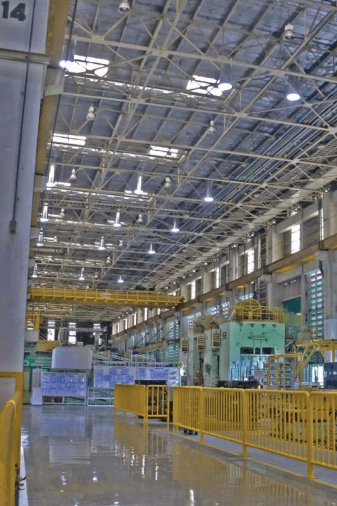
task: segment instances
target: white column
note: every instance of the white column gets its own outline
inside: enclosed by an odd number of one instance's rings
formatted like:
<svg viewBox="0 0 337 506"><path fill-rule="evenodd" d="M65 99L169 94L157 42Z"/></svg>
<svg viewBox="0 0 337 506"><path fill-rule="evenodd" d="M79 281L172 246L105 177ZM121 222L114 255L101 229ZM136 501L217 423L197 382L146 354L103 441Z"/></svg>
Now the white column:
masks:
<svg viewBox="0 0 337 506"><path fill-rule="evenodd" d="M21 373L23 368L23 358L27 283L31 214L34 180L36 151L40 106L43 90L45 67L44 58L32 56L27 67L27 58L22 59L17 51L28 52L44 55L49 3L44 0L36 0L34 22L32 22L34 1L20 4L22 13L16 12L16 17L10 17L18 2L9 0L9 15L0 17L0 49L9 49L13 51L11 59L0 58L0 93L1 97L0 138L1 163L0 176L0 301L0 372ZM0 387L5 381L0 380ZM32 33L31 46L29 42Z"/></svg>

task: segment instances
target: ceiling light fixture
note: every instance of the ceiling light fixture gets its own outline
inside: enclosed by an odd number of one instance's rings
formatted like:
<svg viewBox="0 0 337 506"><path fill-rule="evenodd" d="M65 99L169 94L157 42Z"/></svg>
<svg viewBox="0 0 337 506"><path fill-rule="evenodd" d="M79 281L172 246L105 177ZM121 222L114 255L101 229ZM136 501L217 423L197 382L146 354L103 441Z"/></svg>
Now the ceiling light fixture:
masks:
<svg viewBox="0 0 337 506"><path fill-rule="evenodd" d="M157 252L154 250L152 243L148 252L148 254L153 255Z"/></svg>
<svg viewBox="0 0 337 506"><path fill-rule="evenodd" d="M42 216L39 220L45 222L48 221L48 203L44 203L43 207Z"/></svg>
<svg viewBox="0 0 337 506"><path fill-rule="evenodd" d="M121 13L125 13L129 11L130 9L130 5L128 1L126 0L122 0L119 5L119 8L118 8Z"/></svg>
<svg viewBox="0 0 337 506"><path fill-rule="evenodd" d="M102 236L100 242L99 248L97 248L101 251L102 251L106 249L105 247L105 243L104 236Z"/></svg>
<svg viewBox="0 0 337 506"><path fill-rule="evenodd" d="M216 131L214 124L214 121L212 120L211 119L210 124L208 129L208 133L212 134L213 133Z"/></svg>
<svg viewBox="0 0 337 506"><path fill-rule="evenodd" d="M287 100L293 102L300 100L300 95L296 92L290 91L292 92L288 92L286 96Z"/></svg>
<svg viewBox="0 0 337 506"><path fill-rule="evenodd" d="M288 75L287 78L288 88L286 96L287 100L293 102L300 100L301 97L299 93L299 78L295 75ZM292 72L297 72L298 70L296 65L293 64L289 66L289 70Z"/></svg>
<svg viewBox="0 0 337 506"><path fill-rule="evenodd" d="M212 195L212 184L209 182L208 181L207 187L206 194L204 198L204 201L207 202L213 202L214 200L213 196Z"/></svg>
<svg viewBox="0 0 337 506"><path fill-rule="evenodd" d="M84 268L81 268L81 272L79 278L80 281L84 281L85 279L84 272Z"/></svg>
<svg viewBox="0 0 337 506"><path fill-rule="evenodd" d="M175 219L174 222L173 226L171 230L171 232L176 233L178 233L180 230L177 225L177 221Z"/></svg>
<svg viewBox="0 0 337 506"><path fill-rule="evenodd" d="M43 236L43 231L41 228L38 238L38 242L37 240L36 246L41 247L43 246L44 237Z"/></svg>
<svg viewBox="0 0 337 506"><path fill-rule="evenodd" d="M166 188L170 188L172 184L172 181L170 177L168 175L166 178L165 176L165 180L164 187Z"/></svg>
<svg viewBox="0 0 337 506"><path fill-rule="evenodd" d="M137 218L137 223L143 223L143 218L142 214L139 214Z"/></svg>
<svg viewBox="0 0 337 506"><path fill-rule="evenodd" d="M118 280L118 283L122 284L123 282L124 284L124 279L123 281L122 276L120 276Z"/></svg>
<svg viewBox="0 0 337 506"><path fill-rule="evenodd" d="M288 40L293 38L294 36L294 26L290 23L285 26L284 39Z"/></svg>
<svg viewBox="0 0 337 506"><path fill-rule="evenodd" d="M49 173L47 187L51 187L54 186L55 167L55 165L53 164L51 164L49 169Z"/></svg>
<svg viewBox="0 0 337 506"><path fill-rule="evenodd" d="M97 278L99 277L97 271L94 276L95 280L99 279Z"/></svg>
<svg viewBox="0 0 337 506"><path fill-rule="evenodd" d="M106 259L106 263L107 265L111 265L111 255L108 255Z"/></svg>
<svg viewBox="0 0 337 506"><path fill-rule="evenodd" d="M137 195L142 195L144 193L142 189L142 176L140 176L142 175L138 176L137 187L135 191L133 192Z"/></svg>
<svg viewBox="0 0 337 506"><path fill-rule="evenodd" d="M62 220L65 216L65 210L66 209L62 208L60 213L60 217Z"/></svg>
<svg viewBox="0 0 337 506"><path fill-rule="evenodd" d="M93 121L95 118L95 110L93 106L90 106L86 117L87 121Z"/></svg>
<svg viewBox="0 0 337 506"><path fill-rule="evenodd" d="M118 247L123 247L123 240L119 240L118 243Z"/></svg>
<svg viewBox="0 0 337 506"><path fill-rule="evenodd" d="M73 168L69 179L71 181L76 181L77 177L75 168Z"/></svg>
<svg viewBox="0 0 337 506"><path fill-rule="evenodd" d="M115 221L113 225L115 228L119 228L121 227L120 218L120 211L117 211L116 213L116 217Z"/></svg>
<svg viewBox="0 0 337 506"><path fill-rule="evenodd" d="M33 278L37 278L38 276L38 272L37 265L35 265L33 270L32 277Z"/></svg>

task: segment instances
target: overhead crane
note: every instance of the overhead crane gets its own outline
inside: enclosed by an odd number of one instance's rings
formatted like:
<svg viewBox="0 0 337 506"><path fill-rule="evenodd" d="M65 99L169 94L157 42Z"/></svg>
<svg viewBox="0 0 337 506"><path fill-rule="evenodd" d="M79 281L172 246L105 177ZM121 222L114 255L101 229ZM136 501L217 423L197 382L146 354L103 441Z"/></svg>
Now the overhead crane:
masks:
<svg viewBox="0 0 337 506"><path fill-rule="evenodd" d="M28 291L30 298L30 302L46 301L59 302L65 302L77 304L90 304L100 306L125 306L157 308L171 308L178 305L183 302L184 298L179 295L171 295L154 291L138 290L97 290L77 288L52 287L42 286L33 286Z"/></svg>

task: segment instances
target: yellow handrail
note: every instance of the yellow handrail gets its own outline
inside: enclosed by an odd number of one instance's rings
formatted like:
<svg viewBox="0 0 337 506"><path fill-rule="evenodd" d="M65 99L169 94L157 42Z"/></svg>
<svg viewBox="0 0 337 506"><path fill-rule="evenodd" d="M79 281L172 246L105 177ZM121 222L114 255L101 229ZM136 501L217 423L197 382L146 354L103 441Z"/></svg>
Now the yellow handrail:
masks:
<svg viewBox="0 0 337 506"><path fill-rule="evenodd" d="M15 493L16 475L19 468L19 462L20 454L17 449L20 448L20 430L21 426L19 413L20 401L20 393L17 391L12 398L5 403L0 412L0 495L2 500L1 505L6 506L14 506L15 502Z"/></svg>

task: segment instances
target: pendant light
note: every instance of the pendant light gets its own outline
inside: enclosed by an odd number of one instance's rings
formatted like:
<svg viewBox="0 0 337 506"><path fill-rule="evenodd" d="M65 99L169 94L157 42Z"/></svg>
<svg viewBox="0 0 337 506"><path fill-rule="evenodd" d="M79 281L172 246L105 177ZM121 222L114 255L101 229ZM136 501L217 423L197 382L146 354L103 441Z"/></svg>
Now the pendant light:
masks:
<svg viewBox="0 0 337 506"><path fill-rule="evenodd" d="M116 216L116 217L115 221L113 225L115 228L119 228L121 227L120 218L120 211L117 211Z"/></svg>
<svg viewBox="0 0 337 506"><path fill-rule="evenodd" d="M105 248L105 243L104 236L102 236L100 242L99 248L97 248L101 251L103 251L107 248Z"/></svg>
<svg viewBox="0 0 337 506"><path fill-rule="evenodd" d="M148 254L153 255L157 252L154 250L152 243L148 252Z"/></svg>
<svg viewBox="0 0 337 506"><path fill-rule="evenodd" d="M76 181L77 177L75 168L73 168L71 172L71 174L69 180L72 181Z"/></svg>
<svg viewBox="0 0 337 506"><path fill-rule="evenodd" d="M173 226L171 230L171 232L176 233L178 233L180 230L177 225L177 221L175 219L174 222Z"/></svg>
<svg viewBox="0 0 337 506"><path fill-rule="evenodd" d="M134 192L137 195L142 195L144 193L142 189L142 176L140 175L138 176L137 187Z"/></svg>

